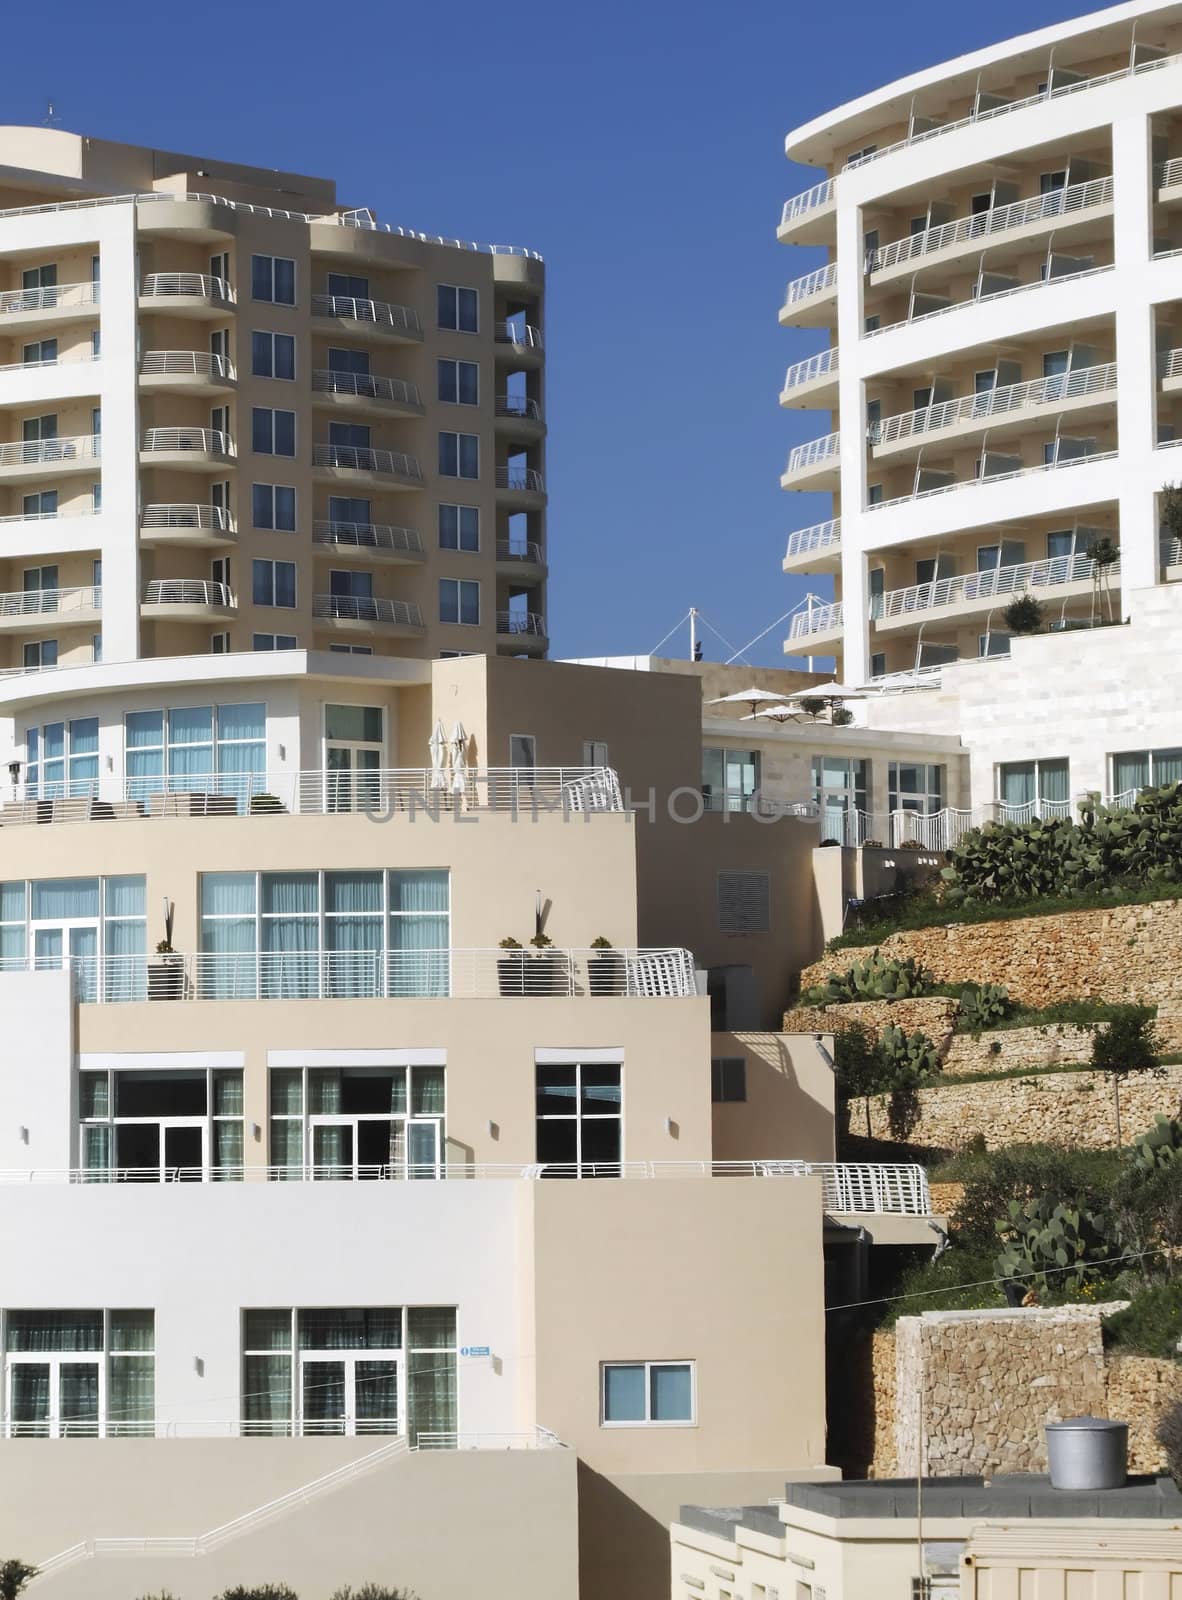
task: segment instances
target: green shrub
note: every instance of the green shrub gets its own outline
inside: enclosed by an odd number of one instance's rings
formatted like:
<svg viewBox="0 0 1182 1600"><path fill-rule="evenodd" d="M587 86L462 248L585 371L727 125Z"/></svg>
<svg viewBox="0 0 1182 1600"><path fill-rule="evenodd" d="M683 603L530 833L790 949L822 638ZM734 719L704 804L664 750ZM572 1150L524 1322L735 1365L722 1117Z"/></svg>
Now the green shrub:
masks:
<svg viewBox="0 0 1182 1600"><path fill-rule="evenodd" d="M1119 1247L1110 1233L1105 1214L1066 1204L1051 1192L1026 1202L1010 1199L1005 1214L994 1223L1003 1245L995 1263L999 1277L1045 1291L1049 1286L1058 1292L1080 1287L1096 1270L1112 1260Z"/></svg>
<svg viewBox="0 0 1182 1600"><path fill-rule="evenodd" d="M878 1047L885 1071L886 1086L892 1090L921 1087L941 1072L941 1062L937 1046L925 1035L918 1031L908 1036L901 1027L891 1024L884 1029Z"/></svg>
<svg viewBox="0 0 1182 1600"><path fill-rule="evenodd" d="M216 1600L298 1600L296 1593L285 1583L249 1586L237 1585L226 1589Z"/></svg>
<svg viewBox="0 0 1182 1600"><path fill-rule="evenodd" d="M1134 1138L1132 1145L1132 1157L1138 1168L1147 1172L1174 1160L1182 1151L1182 1123L1157 1112L1152 1128Z"/></svg>
<svg viewBox="0 0 1182 1600"><path fill-rule="evenodd" d="M936 1258L931 1257L905 1271L897 1283L895 1296L886 1304L883 1320L890 1327L899 1316L938 1310L961 1310L1005 1305L1004 1295L997 1284L992 1251L968 1248L954 1239L953 1245Z"/></svg>
<svg viewBox="0 0 1182 1600"><path fill-rule="evenodd" d="M1034 595L1025 594L1016 598L1003 609L1003 619L1009 632L1019 635L1037 633L1040 629L1044 619L1044 608Z"/></svg>
<svg viewBox="0 0 1182 1600"><path fill-rule="evenodd" d="M18 1558L9 1558L0 1563L0 1600L15 1600L30 1581L38 1575L38 1568Z"/></svg>
<svg viewBox="0 0 1182 1600"><path fill-rule="evenodd" d="M899 959L885 956L876 948L870 956L856 963L843 974L832 973L824 983L810 988L801 995L801 1003L808 1006L820 1006L866 1000L914 998L929 993L932 982L931 974L912 957Z"/></svg>
<svg viewBox="0 0 1182 1600"><path fill-rule="evenodd" d="M959 998L958 1026L971 1033L977 1034L1005 1020L1014 1008L1005 985L984 983L965 986Z"/></svg>
<svg viewBox="0 0 1182 1600"><path fill-rule="evenodd" d="M329 1600L418 1600L411 1590L369 1582L356 1589L346 1585L334 1591Z"/></svg>
<svg viewBox="0 0 1182 1600"><path fill-rule="evenodd" d="M1103 1325L1106 1344L1143 1354L1168 1359L1177 1359L1179 1338L1182 1333L1182 1277L1156 1282L1142 1288L1135 1294L1126 1308L1105 1318Z"/></svg>
<svg viewBox="0 0 1182 1600"><path fill-rule="evenodd" d="M962 1157L958 1175L966 1188L957 1209L957 1230L961 1240L980 1250L997 1249L996 1221L1007 1216L1010 1199L1026 1203L1047 1194L1092 1213L1102 1213L1107 1205L1125 1160L1118 1151L1081 1149L1034 1144L1008 1146L979 1156Z"/></svg>
<svg viewBox="0 0 1182 1600"><path fill-rule="evenodd" d="M1120 1075L1135 1071L1154 1069L1161 1063L1154 1024L1155 1008L1130 1004L1113 1007L1109 1020L1104 1026L1097 1028L1093 1036L1091 1060L1094 1070Z"/></svg>

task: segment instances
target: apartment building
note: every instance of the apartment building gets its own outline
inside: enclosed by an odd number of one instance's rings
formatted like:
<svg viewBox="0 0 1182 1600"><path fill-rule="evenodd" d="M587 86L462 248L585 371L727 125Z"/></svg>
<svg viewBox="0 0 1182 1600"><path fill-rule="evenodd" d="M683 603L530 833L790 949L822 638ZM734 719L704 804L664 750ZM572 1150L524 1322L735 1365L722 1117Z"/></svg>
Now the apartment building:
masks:
<svg viewBox="0 0 1182 1600"><path fill-rule="evenodd" d="M1160 491L1179 476L1178 177L1182 99L1182 8L1137 1L1041 30L909 76L814 119L787 136L788 157L826 175L784 205L778 237L826 258L788 283L781 325L819 330L822 347L787 369L781 404L830 413L822 435L792 449L781 481L786 489L832 494L832 516L790 534L783 569L833 578L834 600L807 604L793 618L787 653L834 656L841 680L870 692L855 720L874 727L960 734L971 755L973 816L1072 810L1081 790L1114 797L1176 774L1176 690L1144 674L1145 661L1161 663L1179 614L1177 541L1161 527ZM1042 603L1042 632L1013 638L1003 612L1023 594Z"/></svg>

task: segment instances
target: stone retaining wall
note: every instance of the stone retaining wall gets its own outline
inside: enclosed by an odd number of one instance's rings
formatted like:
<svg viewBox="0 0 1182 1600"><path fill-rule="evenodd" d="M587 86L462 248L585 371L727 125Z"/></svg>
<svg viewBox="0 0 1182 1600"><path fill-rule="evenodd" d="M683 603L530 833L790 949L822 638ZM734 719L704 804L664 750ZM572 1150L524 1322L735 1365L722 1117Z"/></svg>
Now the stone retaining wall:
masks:
<svg viewBox="0 0 1182 1600"><path fill-rule="evenodd" d="M885 1000L858 1001L817 1007L795 1007L784 1014L782 1029L785 1033L836 1032L855 1022L863 1024L877 1039L888 1025L894 1024L908 1033L921 1032L938 1044L950 1042L952 1026L959 1002L948 997L934 996L893 1001Z"/></svg>
<svg viewBox="0 0 1182 1600"><path fill-rule="evenodd" d="M869 1465L869 1476L877 1478L897 1476L896 1403L897 1368L895 1336L893 1330L875 1331L872 1340L872 1387L874 1411L873 1457Z"/></svg>
<svg viewBox="0 0 1182 1600"><path fill-rule="evenodd" d="M1073 1063L1086 1063L1091 1060L1092 1032L1089 1028L1063 1025L1046 1025L983 1033L979 1035L957 1034L952 1037L944 1056L944 1072L959 1076Z"/></svg>
<svg viewBox="0 0 1182 1600"><path fill-rule="evenodd" d="M1160 1472L1166 1469L1165 1452L1155 1437L1156 1423L1163 1410L1171 1403L1182 1399L1182 1364L1146 1356L1110 1353L1106 1359L1107 1416L1130 1423L1129 1448L1130 1470L1136 1472Z"/></svg>
<svg viewBox="0 0 1182 1600"><path fill-rule="evenodd" d="M964 1194L965 1183L957 1181L931 1183L929 1187L933 1211L938 1216L954 1217Z"/></svg>

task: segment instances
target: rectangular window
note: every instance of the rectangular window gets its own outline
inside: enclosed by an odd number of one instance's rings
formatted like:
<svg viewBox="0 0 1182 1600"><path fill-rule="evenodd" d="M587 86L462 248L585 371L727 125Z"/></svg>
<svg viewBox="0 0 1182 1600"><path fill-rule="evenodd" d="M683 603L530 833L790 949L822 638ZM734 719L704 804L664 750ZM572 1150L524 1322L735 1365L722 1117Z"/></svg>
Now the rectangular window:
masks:
<svg viewBox="0 0 1182 1600"><path fill-rule="evenodd" d="M713 1058L711 1062L712 1098L713 1103L737 1103L746 1101L746 1061L744 1057Z"/></svg>
<svg viewBox="0 0 1182 1600"><path fill-rule="evenodd" d="M256 330L252 335L252 375L261 377L290 380L295 379L295 339L292 335Z"/></svg>
<svg viewBox="0 0 1182 1600"><path fill-rule="evenodd" d="M476 362L440 358L437 362L438 388L438 398L442 403L473 405L479 404L479 366Z"/></svg>
<svg viewBox="0 0 1182 1600"><path fill-rule="evenodd" d="M292 650L298 648L298 642L296 636L283 634L253 634L251 648L256 651Z"/></svg>
<svg viewBox="0 0 1182 1600"><path fill-rule="evenodd" d="M1068 817L1071 811L1069 788L1069 761L1064 758L998 764L997 773L997 797L1005 820L1024 821L1037 817Z"/></svg>
<svg viewBox="0 0 1182 1600"><path fill-rule="evenodd" d="M328 272L327 277L327 293L334 298L342 298L362 301L370 299L370 283L367 277L339 272Z"/></svg>
<svg viewBox="0 0 1182 1600"><path fill-rule="evenodd" d="M295 304L295 263L293 259L256 254L251 257L251 290L253 300L291 306Z"/></svg>
<svg viewBox="0 0 1182 1600"><path fill-rule="evenodd" d="M243 1070L198 1068L155 1071L84 1071L79 1074L79 1143L83 1168L92 1181L240 1181L244 1175ZM156 993L149 979L149 995Z"/></svg>
<svg viewBox="0 0 1182 1600"><path fill-rule="evenodd" d="M68 958L75 972L78 998L89 1003L98 1000L101 990L107 1000L144 999L145 965L145 880L142 875L105 878L70 878L34 881L27 887L22 883L10 883L0 888L0 923L10 924L0 930L0 956L21 958L31 955L37 968L56 971Z"/></svg>
<svg viewBox="0 0 1182 1600"><path fill-rule="evenodd" d="M932 815L942 810L944 803L944 766L935 764L891 761L889 765L889 808L892 812L903 811Z"/></svg>
<svg viewBox="0 0 1182 1600"><path fill-rule="evenodd" d="M252 448L255 453L289 457L294 457L296 453L296 417L294 411L257 407L252 407Z"/></svg>
<svg viewBox="0 0 1182 1600"><path fill-rule="evenodd" d="M440 284L437 288L437 324L440 329L476 333L479 326L479 298L476 289Z"/></svg>
<svg viewBox="0 0 1182 1600"><path fill-rule="evenodd" d="M439 584L439 618L441 623L478 625L480 621L480 582L466 580L440 579Z"/></svg>
<svg viewBox="0 0 1182 1600"><path fill-rule="evenodd" d="M444 1146L445 1068L439 1064L392 1067L280 1069L271 1071L271 1165L280 1181L305 1179L345 1181L387 1179L438 1179Z"/></svg>
<svg viewBox="0 0 1182 1600"><path fill-rule="evenodd" d="M230 654L230 634L226 632L218 632L211 635L210 648L212 654Z"/></svg>
<svg viewBox="0 0 1182 1600"><path fill-rule="evenodd" d="M10 1437L56 1438L150 1436L155 1432L154 1366L154 1313L150 1310L11 1310L6 1313L5 1364L8 1377L6 1426Z"/></svg>
<svg viewBox="0 0 1182 1600"><path fill-rule="evenodd" d="M702 792L705 809L710 811L749 812L755 803L760 783L760 754L756 751L741 751L707 747L702 751Z"/></svg>
<svg viewBox="0 0 1182 1600"><path fill-rule="evenodd" d="M25 670L37 670L56 666L58 662L58 642L55 638L25 643L23 647L23 666Z"/></svg>
<svg viewBox="0 0 1182 1600"><path fill-rule="evenodd" d="M585 740L583 746L583 766L591 768L606 768L610 765L608 745L605 741L593 740Z"/></svg>
<svg viewBox="0 0 1182 1600"><path fill-rule="evenodd" d="M252 563L252 602L258 606L292 608L296 607L296 566L295 562L254 559Z"/></svg>
<svg viewBox="0 0 1182 1600"><path fill-rule="evenodd" d="M163 807L170 792L186 797L193 792L235 796L241 811L249 795L263 783L266 755L266 708L264 703L251 702L135 711L125 715L125 762L129 797Z"/></svg>
<svg viewBox="0 0 1182 1600"><path fill-rule="evenodd" d="M601 1369L601 1419L604 1426L626 1426L649 1425L686 1426L695 1424L695 1365L692 1361L603 1363Z"/></svg>
<svg viewBox="0 0 1182 1600"><path fill-rule="evenodd" d="M438 436L438 471L441 476L476 480L479 476L479 436L471 434L440 432Z"/></svg>
<svg viewBox="0 0 1182 1600"><path fill-rule="evenodd" d="M617 1064L572 1063L536 1065L536 1160L548 1168L547 1177L619 1177L622 1154L622 1067ZM523 993L531 993L531 961L551 959L545 951L539 958L523 954L520 963L512 952L499 976L513 978L512 964L522 967Z"/></svg>
<svg viewBox="0 0 1182 1600"><path fill-rule="evenodd" d="M440 504L438 510L439 545L441 549L475 553L479 551L480 541L479 508L472 506Z"/></svg>
<svg viewBox="0 0 1182 1600"><path fill-rule="evenodd" d="M863 759L829 756L813 756L812 761L812 778L815 798L821 810L821 837L834 839L843 844L860 844L865 838L867 801L870 784L870 763Z"/></svg>
<svg viewBox="0 0 1182 1600"><path fill-rule="evenodd" d="M373 655L373 646L354 644L330 643L328 647L330 653L345 653L357 655Z"/></svg>
<svg viewBox="0 0 1182 1600"><path fill-rule="evenodd" d="M26 735L25 793L32 798L84 797L96 793L99 773L99 722L96 715L27 728Z"/></svg>
<svg viewBox="0 0 1182 1600"><path fill-rule="evenodd" d="M1116 754L1112 756L1112 786L1113 794L1130 803L1142 789L1175 784L1182 782L1182 748L1163 748Z"/></svg>
<svg viewBox="0 0 1182 1600"><path fill-rule="evenodd" d="M48 490L22 496L22 515L27 518L49 518L58 516L58 490Z"/></svg>
<svg viewBox="0 0 1182 1600"><path fill-rule="evenodd" d="M252 524L257 529L267 529L296 532L296 489L290 486L254 483L252 487Z"/></svg>

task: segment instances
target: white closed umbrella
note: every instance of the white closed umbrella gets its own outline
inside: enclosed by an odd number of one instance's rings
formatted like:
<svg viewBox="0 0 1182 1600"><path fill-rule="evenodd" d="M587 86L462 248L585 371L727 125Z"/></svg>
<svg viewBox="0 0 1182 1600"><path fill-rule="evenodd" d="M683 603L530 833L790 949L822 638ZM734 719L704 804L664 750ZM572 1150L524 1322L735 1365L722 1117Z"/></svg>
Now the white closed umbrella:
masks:
<svg viewBox="0 0 1182 1600"><path fill-rule="evenodd" d="M462 724L458 721L454 724L450 742L451 764L452 775L451 788L453 793L462 794L466 791L468 771L467 753L468 737Z"/></svg>
<svg viewBox="0 0 1182 1600"><path fill-rule="evenodd" d="M431 762L429 784L430 789L437 790L446 787L445 763L448 747L448 743L442 722L438 720L428 743Z"/></svg>

